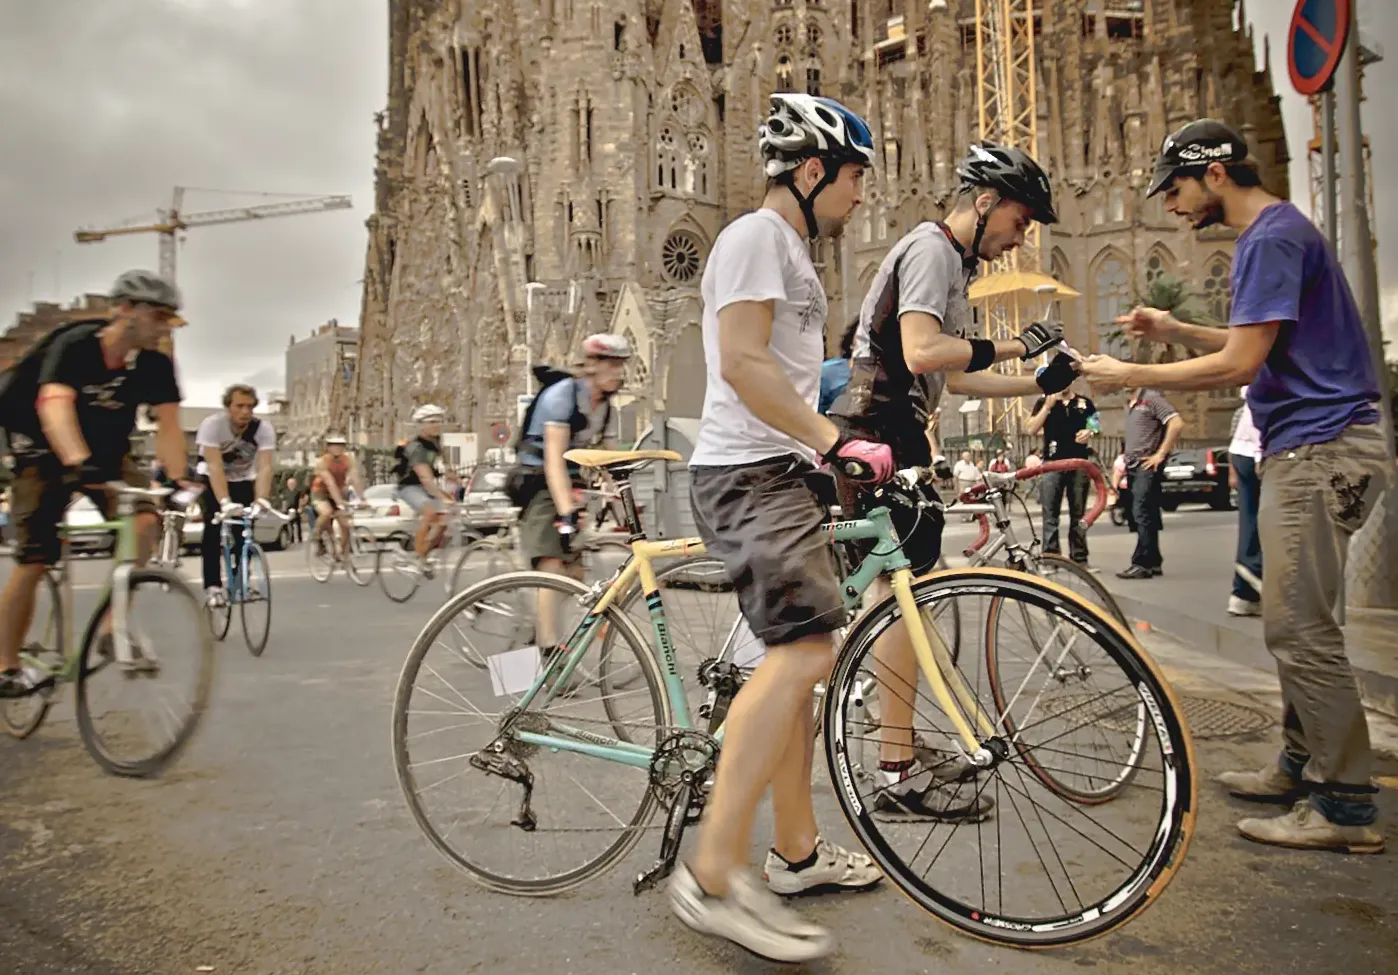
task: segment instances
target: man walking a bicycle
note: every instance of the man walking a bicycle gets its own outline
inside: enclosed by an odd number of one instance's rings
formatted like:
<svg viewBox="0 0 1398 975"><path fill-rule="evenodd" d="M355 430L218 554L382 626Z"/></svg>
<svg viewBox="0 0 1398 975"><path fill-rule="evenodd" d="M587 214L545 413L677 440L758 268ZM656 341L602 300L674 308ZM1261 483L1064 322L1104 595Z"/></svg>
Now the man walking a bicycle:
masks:
<svg viewBox="0 0 1398 975"><path fill-rule="evenodd" d="M0 597L0 698L24 697L47 686L53 679L35 677L20 668L19 649L33 616L36 589L48 566L56 565L62 555L58 529L74 491L86 493L104 510L110 507L106 493L92 488L114 479L145 487L150 479L128 454L139 405L150 405L156 421L156 456L167 471L184 472L188 463L178 413L181 396L170 357L159 350L172 328L186 323L177 314L181 301L176 287L149 271L129 271L119 276L110 294L113 305L110 318L77 321L55 330L11 370L3 392L5 426L15 460L12 515L15 523L17 564ZM139 562L143 565L154 549L160 522L151 505L138 506ZM105 643L110 646L110 619L103 623Z"/></svg>
<svg viewBox="0 0 1398 975"><path fill-rule="evenodd" d="M222 400L225 411L204 418L196 434L196 446L202 455L197 470L205 485L200 499L203 516L201 547L203 584L207 601L216 606L223 598L220 529L215 516L241 513L242 508L259 501L265 505L271 490L276 437L271 422L253 415L259 401L255 389L246 384L232 384L225 390Z"/></svg>
<svg viewBox="0 0 1398 975"><path fill-rule="evenodd" d="M987 370L996 362L1014 358L1030 361L1055 348L1062 339L1062 327L1035 322L1018 338L999 341L970 337L969 285L981 260L993 260L1020 245L1031 222L1056 223L1048 177L1034 160L1020 150L986 143L974 147L956 170L963 186L958 201L944 221L921 223L895 244L884 260L862 305L851 383L829 414L847 436L878 436L891 444L896 468L929 466L932 460L925 431L945 389L969 395L1003 397L1053 394L1068 387L1077 375L1069 355L1060 352L1039 377L1002 375ZM882 637L876 651L882 689L879 769L886 786L874 799L875 816L888 820L985 820L994 804L989 797L945 788L948 778L959 775L962 763L918 759L912 732L913 695L890 690L917 686L917 661L905 627L899 624ZM915 574L931 572L940 558L944 520L937 508L914 509L895 504L889 512ZM839 479L843 509L859 515L884 504L846 478ZM869 595L875 602L890 594L887 582L879 579ZM923 489L926 500L936 503L935 491Z"/></svg>

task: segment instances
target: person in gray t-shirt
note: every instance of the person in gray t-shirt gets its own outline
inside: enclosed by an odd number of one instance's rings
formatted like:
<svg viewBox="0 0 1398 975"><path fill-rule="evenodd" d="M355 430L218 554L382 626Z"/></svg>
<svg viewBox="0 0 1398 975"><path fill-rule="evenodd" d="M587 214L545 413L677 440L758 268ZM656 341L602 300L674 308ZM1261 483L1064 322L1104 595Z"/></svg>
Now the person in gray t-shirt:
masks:
<svg viewBox="0 0 1398 975"><path fill-rule="evenodd" d="M1133 519L1136 525L1137 541L1131 565L1117 576L1126 579L1148 579L1162 574L1163 558L1159 548L1162 466L1173 449L1183 427L1183 419L1159 391L1146 389L1130 390L1125 423L1125 459L1130 490Z"/></svg>

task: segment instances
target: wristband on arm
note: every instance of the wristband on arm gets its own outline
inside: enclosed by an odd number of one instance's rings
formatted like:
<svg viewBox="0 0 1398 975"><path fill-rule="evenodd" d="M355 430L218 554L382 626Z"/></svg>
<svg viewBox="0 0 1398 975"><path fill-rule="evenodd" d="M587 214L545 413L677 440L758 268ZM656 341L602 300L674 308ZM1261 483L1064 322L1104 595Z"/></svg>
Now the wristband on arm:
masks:
<svg viewBox="0 0 1398 975"><path fill-rule="evenodd" d="M982 371L994 364L996 351L994 342L987 339L973 338L968 340L972 348L971 358L965 370L966 373Z"/></svg>

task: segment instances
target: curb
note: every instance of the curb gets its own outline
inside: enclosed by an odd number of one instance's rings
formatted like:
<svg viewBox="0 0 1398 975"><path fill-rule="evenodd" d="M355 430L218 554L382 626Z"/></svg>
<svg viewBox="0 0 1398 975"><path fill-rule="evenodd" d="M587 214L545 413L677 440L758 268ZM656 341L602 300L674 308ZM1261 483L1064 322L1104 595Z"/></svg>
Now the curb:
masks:
<svg viewBox="0 0 1398 975"><path fill-rule="evenodd" d="M1166 607L1117 591L1111 592L1128 616L1202 652L1215 654L1233 663L1271 672L1275 672L1276 662L1263 643L1260 621L1241 619L1234 625L1195 618L1174 607ZM1361 697L1366 707L1388 717L1398 719L1398 661L1380 661L1378 654L1359 648L1349 647L1351 665L1360 686Z"/></svg>

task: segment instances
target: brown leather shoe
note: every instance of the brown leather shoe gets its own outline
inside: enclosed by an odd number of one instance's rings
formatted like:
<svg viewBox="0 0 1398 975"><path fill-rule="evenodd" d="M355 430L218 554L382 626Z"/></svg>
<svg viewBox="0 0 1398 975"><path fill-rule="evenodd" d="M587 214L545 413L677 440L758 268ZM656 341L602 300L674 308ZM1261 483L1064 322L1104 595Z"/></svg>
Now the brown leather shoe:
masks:
<svg viewBox="0 0 1398 975"><path fill-rule="evenodd" d="M1218 775L1215 781L1226 787L1231 795L1244 800L1271 803L1293 803L1305 794L1304 785L1288 776L1274 763L1258 771L1250 772L1226 772Z"/></svg>
<svg viewBox="0 0 1398 975"><path fill-rule="evenodd" d="M1288 814L1272 818L1250 818L1239 821L1237 828L1244 837L1255 842L1295 849L1318 850L1356 854L1378 854L1384 851L1385 842L1382 834L1376 826L1340 826L1329 821L1307 799L1297 803Z"/></svg>

